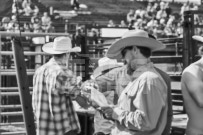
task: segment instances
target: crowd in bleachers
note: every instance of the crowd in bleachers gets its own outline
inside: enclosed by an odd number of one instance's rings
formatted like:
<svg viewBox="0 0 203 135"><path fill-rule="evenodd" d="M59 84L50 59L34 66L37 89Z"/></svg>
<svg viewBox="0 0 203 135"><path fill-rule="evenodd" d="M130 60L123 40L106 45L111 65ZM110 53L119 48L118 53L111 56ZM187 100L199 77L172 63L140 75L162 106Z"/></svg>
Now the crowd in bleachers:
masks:
<svg viewBox="0 0 203 135"><path fill-rule="evenodd" d="M179 13L173 11L173 10L168 2L152 1L154 2L148 2L148 6L139 7L135 9L130 9L126 16L126 19L119 22L119 24L114 22L114 20L110 19L106 27L127 27L130 29L143 29L154 35L159 38L166 37L178 37L176 36L183 37L183 12L187 10L198 10L198 5L189 2L182 4ZM41 12L38 6L32 3L31 0L14 0L12 8L12 17L3 17L0 23L0 31L18 32L20 27L21 31L38 33L39 32L56 32L52 22L53 20L53 14L51 17L48 12ZM21 22L19 28L19 24L17 20L17 16L19 17L25 16L31 19L27 22ZM195 15L195 23L201 25L203 22L202 16ZM203 30L199 28L197 34L202 35ZM72 0L73 4L74 0Z"/></svg>
<svg viewBox="0 0 203 135"><path fill-rule="evenodd" d="M52 24L52 20L48 13L49 12L44 12L43 15L40 12L38 6L34 4L29 0L18 1L14 0L13 2L12 9L12 13L11 17L3 17L0 26L0 30L2 31L15 32L19 32L20 30L26 32L32 32L36 33L43 32L55 32L55 29ZM26 22L18 22L18 20L19 18L16 17L21 17L23 16L31 19ZM21 27L18 26L20 25Z"/></svg>
<svg viewBox="0 0 203 135"><path fill-rule="evenodd" d="M182 37L183 35L183 26L182 28L183 22L183 15L184 11L191 10L198 10L198 5L191 3L188 2L183 4L181 8L179 13L173 13L173 9L170 6L168 2L162 2L149 2L146 8L144 7L140 7L134 10L135 9L129 9L131 10L127 13L126 20L121 20L121 24L116 25L113 20L109 20L109 22L106 27L116 27L114 26L121 27L127 27L130 29L143 29L156 36L157 37L178 37L176 36ZM195 15L195 24L203 24L203 20L201 16ZM201 35L203 34L203 30L199 29L197 33Z"/></svg>

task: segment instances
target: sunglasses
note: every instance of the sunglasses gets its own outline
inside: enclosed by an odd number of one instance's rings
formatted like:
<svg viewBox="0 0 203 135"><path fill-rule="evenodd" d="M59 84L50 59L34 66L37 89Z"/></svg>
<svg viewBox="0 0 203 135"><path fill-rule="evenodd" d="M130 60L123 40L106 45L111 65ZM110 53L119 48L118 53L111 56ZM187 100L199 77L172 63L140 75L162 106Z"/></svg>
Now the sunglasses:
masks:
<svg viewBox="0 0 203 135"><path fill-rule="evenodd" d="M123 58L128 50L132 50L133 48L133 46L130 46L126 47L122 49L121 50L121 54Z"/></svg>

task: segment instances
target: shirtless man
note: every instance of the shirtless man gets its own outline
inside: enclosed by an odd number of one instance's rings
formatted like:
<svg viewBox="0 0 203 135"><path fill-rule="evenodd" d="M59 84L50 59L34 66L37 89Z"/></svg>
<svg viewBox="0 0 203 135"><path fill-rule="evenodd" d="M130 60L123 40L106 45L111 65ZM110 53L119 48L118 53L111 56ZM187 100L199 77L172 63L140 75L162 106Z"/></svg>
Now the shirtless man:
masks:
<svg viewBox="0 0 203 135"><path fill-rule="evenodd" d="M185 69L183 72L181 83L181 86L184 99L185 108L189 119L187 125L186 135L203 135L203 56L201 59L193 63L186 68ZM193 39L203 42L203 37L199 36L193 36Z"/></svg>

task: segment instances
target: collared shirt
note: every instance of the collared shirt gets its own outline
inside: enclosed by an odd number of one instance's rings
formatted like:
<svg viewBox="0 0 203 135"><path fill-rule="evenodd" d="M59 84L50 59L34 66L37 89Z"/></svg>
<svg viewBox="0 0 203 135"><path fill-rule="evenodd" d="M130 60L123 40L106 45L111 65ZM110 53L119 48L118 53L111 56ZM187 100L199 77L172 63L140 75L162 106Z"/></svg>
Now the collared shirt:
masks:
<svg viewBox="0 0 203 135"><path fill-rule="evenodd" d="M167 103L167 87L162 77L158 74L154 68L152 63L148 63L148 64L140 67L134 71L133 76L135 79L134 81L130 82L120 95L118 102L118 106L114 108L112 117L116 120L116 127L112 131L112 135L161 135L165 127L167 119L168 104Z"/></svg>
<svg viewBox="0 0 203 135"><path fill-rule="evenodd" d="M33 93L32 102L33 110L35 115L36 123L37 135L63 135L67 132L71 130L75 130L79 132L80 132L80 126L79 122L78 117L72 103L70 95L71 91L76 85L76 78L71 70L68 69L63 65L59 62L52 58L45 64L36 70L35 74L33 78Z"/></svg>
<svg viewBox="0 0 203 135"><path fill-rule="evenodd" d="M122 66L124 67L120 67L112 69L106 73L103 74L99 76L95 79L97 82L99 86L99 90L104 94L107 99L108 103L112 105L115 104L117 104L118 98L122 90L126 87L130 80L128 75L127 74L127 70L126 66ZM100 132L104 132L102 133L107 134L111 133L111 130L114 126L115 125L113 121L105 119L100 111L96 111L95 114L94 119L94 123L95 133Z"/></svg>

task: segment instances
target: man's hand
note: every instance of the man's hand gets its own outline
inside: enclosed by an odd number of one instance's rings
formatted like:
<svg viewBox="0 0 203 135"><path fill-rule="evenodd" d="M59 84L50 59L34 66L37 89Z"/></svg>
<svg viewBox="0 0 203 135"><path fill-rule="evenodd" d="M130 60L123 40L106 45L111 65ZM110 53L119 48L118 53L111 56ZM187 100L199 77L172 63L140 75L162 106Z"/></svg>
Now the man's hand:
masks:
<svg viewBox="0 0 203 135"><path fill-rule="evenodd" d="M109 119L112 119L113 109L113 107L107 106L105 107L101 107L101 109L105 117Z"/></svg>

